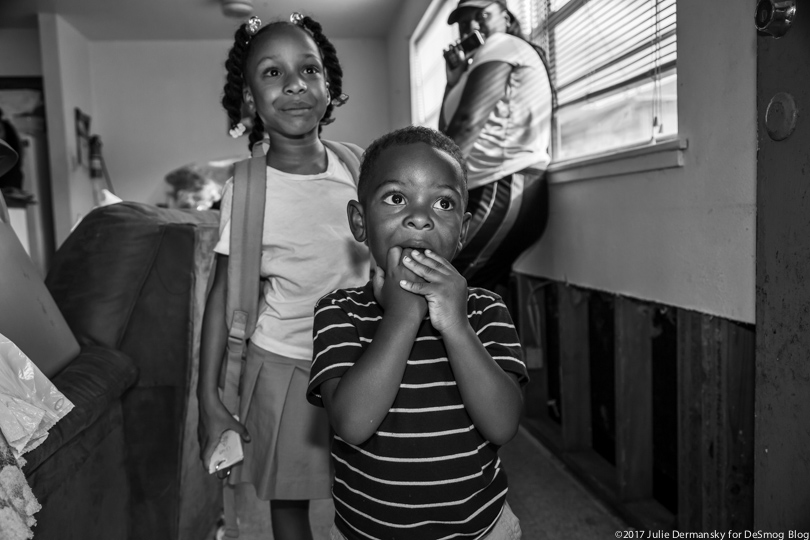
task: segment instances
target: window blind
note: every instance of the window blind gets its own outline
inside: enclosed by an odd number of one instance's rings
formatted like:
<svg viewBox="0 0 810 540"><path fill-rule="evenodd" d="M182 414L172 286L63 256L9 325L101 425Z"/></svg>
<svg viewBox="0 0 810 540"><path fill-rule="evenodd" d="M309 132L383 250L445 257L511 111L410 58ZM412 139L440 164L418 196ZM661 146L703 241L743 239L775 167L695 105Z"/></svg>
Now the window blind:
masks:
<svg viewBox="0 0 810 540"><path fill-rule="evenodd" d="M652 143L677 134L676 25L676 0L555 0L555 7L545 24L551 51L553 78L557 90L558 106L555 117L555 159L562 160Z"/></svg>
<svg viewBox="0 0 810 540"><path fill-rule="evenodd" d="M642 78L653 78L668 69L674 68L676 56L675 25L675 0L590 0L553 27L555 76L560 106L606 93L620 85Z"/></svg>
<svg viewBox="0 0 810 540"><path fill-rule="evenodd" d="M557 91L557 109L555 114L554 159L561 160L596 154L627 147L651 143L677 134L676 25L676 0L514 0L507 3L532 39L547 50L551 66L551 76Z"/></svg>

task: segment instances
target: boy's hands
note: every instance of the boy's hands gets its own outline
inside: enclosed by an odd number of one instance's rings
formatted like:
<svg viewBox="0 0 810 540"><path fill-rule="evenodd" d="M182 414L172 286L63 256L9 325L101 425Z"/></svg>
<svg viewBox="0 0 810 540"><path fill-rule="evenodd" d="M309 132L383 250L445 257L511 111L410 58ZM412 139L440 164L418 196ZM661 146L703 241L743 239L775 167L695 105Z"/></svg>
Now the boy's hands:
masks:
<svg viewBox="0 0 810 540"><path fill-rule="evenodd" d="M423 251L412 251L409 256L403 257L403 265L418 277L424 280L419 282L405 278L403 282L398 282L403 290L426 297L431 324L442 334L458 325L468 324L467 311L467 282L447 260L430 250Z"/></svg>
<svg viewBox="0 0 810 540"><path fill-rule="evenodd" d="M428 309L425 298L417 294L413 294L399 286L400 281L405 280L411 282L423 282L421 278L402 264L403 257L413 251L408 248L404 249L396 245L388 250L386 265L387 271L377 266L372 280L372 284L375 297L386 313L394 313L404 317L415 317L423 319Z"/></svg>

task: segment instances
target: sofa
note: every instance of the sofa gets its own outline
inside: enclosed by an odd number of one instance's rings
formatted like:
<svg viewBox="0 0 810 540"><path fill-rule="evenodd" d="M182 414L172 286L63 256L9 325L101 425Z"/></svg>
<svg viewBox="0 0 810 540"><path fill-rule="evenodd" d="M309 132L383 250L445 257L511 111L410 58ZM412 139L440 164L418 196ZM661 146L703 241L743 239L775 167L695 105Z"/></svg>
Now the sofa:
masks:
<svg viewBox="0 0 810 540"><path fill-rule="evenodd" d="M80 222L54 256L45 283L81 347L79 355L50 380L73 402L75 408L52 428L45 443L25 455L24 474L41 505L34 532L36 540L100 539L203 540L213 529L222 509L219 482L205 472L198 459L196 385L202 310L218 232L218 212L167 209L127 202L95 209Z"/></svg>

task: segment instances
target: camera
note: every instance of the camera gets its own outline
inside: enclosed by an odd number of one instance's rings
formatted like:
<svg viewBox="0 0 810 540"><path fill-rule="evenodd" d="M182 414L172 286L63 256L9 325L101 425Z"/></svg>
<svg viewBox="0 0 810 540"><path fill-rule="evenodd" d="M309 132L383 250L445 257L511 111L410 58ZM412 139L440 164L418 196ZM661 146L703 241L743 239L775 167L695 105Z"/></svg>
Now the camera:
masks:
<svg viewBox="0 0 810 540"><path fill-rule="evenodd" d="M477 29L471 33L465 36L449 46L443 53L445 59L449 67L453 69L457 68L462 62L466 61L471 53L484 44L484 39L481 33Z"/></svg>

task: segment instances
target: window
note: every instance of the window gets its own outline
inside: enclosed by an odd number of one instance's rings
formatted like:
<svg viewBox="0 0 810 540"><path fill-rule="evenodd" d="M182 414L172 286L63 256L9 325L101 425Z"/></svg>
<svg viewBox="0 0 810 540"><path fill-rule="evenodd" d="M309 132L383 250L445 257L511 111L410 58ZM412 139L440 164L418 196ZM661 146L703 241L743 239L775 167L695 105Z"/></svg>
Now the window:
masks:
<svg viewBox="0 0 810 540"><path fill-rule="evenodd" d="M507 0L508 7L520 21L524 34L547 50L551 68L551 77L557 92L553 148L554 162L585 158L670 140L677 138L676 0ZM457 5L455 0L433 3L416 32L414 42L414 122L436 127L445 81L441 51L454 37L455 28L446 25L447 14Z"/></svg>
<svg viewBox="0 0 810 540"><path fill-rule="evenodd" d="M458 39L457 25L447 25L447 19L457 4L457 0L447 0L440 2L432 2L416 31L412 43L411 67L412 81L412 123L437 129L442 100L446 83L445 64L442 52L450 43Z"/></svg>
<svg viewBox="0 0 810 540"><path fill-rule="evenodd" d="M552 79L557 90L557 108L555 116L554 157L557 161L597 154L624 148L635 147L670 139L677 135L676 23L676 0L548 0L546 13L536 8L537 0L523 0L514 13L530 24L532 38L547 48L552 66Z"/></svg>

